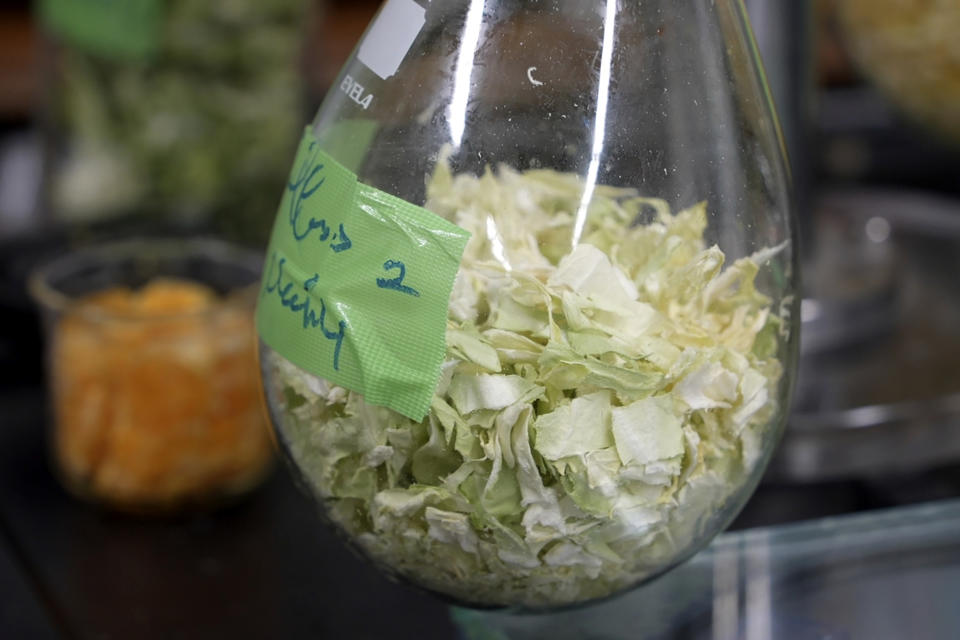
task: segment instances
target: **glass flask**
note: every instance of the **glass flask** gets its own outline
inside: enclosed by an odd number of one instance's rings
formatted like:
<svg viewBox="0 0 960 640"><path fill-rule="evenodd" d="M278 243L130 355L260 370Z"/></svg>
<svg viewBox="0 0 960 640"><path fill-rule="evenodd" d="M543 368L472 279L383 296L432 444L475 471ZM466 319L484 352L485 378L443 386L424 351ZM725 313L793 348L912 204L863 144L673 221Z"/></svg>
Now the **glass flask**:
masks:
<svg viewBox="0 0 960 640"><path fill-rule="evenodd" d="M258 306L262 374L272 420L288 461L346 540L385 572L462 605L532 611L582 604L639 586L690 557L730 522L755 487L782 431L797 359L797 255L784 148L741 1L690 3L647 1L388 0L369 28L305 134L277 215Z"/></svg>

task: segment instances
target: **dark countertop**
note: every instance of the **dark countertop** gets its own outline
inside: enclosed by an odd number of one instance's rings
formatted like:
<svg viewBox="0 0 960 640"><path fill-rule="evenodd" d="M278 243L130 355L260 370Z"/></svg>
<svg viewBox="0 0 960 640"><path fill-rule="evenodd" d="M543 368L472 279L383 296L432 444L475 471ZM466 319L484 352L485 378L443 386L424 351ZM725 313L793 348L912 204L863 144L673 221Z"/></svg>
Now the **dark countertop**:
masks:
<svg viewBox="0 0 960 640"><path fill-rule="evenodd" d="M61 489L48 467L44 439L44 397L36 391L0 394L0 634L4 638L182 638L415 638L419 640L456 638L445 604L407 587L391 583L354 555L322 524L312 504L294 486L288 473L280 467L260 490L241 503L211 513L164 520L137 519L108 513L73 499Z"/></svg>

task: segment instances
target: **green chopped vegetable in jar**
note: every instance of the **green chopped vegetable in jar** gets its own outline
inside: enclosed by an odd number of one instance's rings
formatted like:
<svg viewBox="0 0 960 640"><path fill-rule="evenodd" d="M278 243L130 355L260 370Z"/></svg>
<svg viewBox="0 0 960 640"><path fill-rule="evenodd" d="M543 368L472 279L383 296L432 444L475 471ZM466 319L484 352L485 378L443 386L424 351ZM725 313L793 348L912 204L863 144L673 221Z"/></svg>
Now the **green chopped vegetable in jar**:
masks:
<svg viewBox="0 0 960 640"><path fill-rule="evenodd" d="M674 214L664 201L639 197L632 190L598 186L589 205L578 244L571 249L584 184L577 176L542 170L520 172L504 167L481 176L452 174L442 161L428 187L426 207L471 232L449 305L445 361L429 415L421 423L364 401L363 396L308 374L271 351L263 364L283 443L333 521L376 563L424 587L469 603L544 608L608 596L666 569L688 550L714 519L730 517L723 505L749 485L761 458L762 443L776 431L782 363L775 357L782 317L755 284L758 273L785 249L785 244L730 263L721 249L704 243L708 212L704 203Z"/></svg>
<svg viewBox="0 0 960 640"><path fill-rule="evenodd" d="M305 5L301 0L233 0L225 3L196 0L166 0L160 4L157 48L150 56L134 58L107 55L61 37L56 52L55 81L51 89L52 147L53 155L49 183L49 206L59 220L78 222L121 216L171 219L192 224L214 223L219 231L243 241L264 242L276 207L276 186L287 178L287 158L295 147L303 114L299 61Z"/></svg>

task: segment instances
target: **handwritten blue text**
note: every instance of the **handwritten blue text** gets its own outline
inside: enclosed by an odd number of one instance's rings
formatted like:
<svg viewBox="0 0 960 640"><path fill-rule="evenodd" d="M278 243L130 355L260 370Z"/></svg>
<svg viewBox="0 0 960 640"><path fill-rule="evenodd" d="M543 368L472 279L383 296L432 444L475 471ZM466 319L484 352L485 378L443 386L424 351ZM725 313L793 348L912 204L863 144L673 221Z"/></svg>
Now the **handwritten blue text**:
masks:
<svg viewBox="0 0 960 640"><path fill-rule="evenodd" d="M416 297L420 296L419 291L402 283L406 273L406 268L403 262L395 260L387 260L383 266L384 270L388 272L398 268L400 274L395 278L390 279L382 278L376 278L377 286L383 289L388 289L393 290Z"/></svg>
<svg viewBox="0 0 960 640"><path fill-rule="evenodd" d="M287 187L291 195L288 207L287 218L294 239L299 242L307 238L314 230L319 230L318 241L325 242L330 236L331 230L326 220L308 217L304 220L303 210L305 202L324 185L326 178L322 172L326 166L317 159L319 152L316 142L311 142L308 147L306 156L298 168L292 180ZM331 239L337 242L330 243L330 247L334 252L339 253L352 247L352 243L341 223Z"/></svg>
<svg viewBox="0 0 960 640"><path fill-rule="evenodd" d="M319 281L319 274L315 274L303 284L303 295L299 292L296 284L284 270L287 258L278 258L275 251L271 257L269 266L264 279L264 294L276 294L282 306L288 308L291 312L302 314L302 329L320 329L326 339L335 342L333 357L333 369L339 371L339 358L347 324L342 320L337 324L337 330L333 331L326 328L326 304L322 298L309 295L310 290L314 288ZM320 312L319 318L310 303L315 300L319 300Z"/></svg>

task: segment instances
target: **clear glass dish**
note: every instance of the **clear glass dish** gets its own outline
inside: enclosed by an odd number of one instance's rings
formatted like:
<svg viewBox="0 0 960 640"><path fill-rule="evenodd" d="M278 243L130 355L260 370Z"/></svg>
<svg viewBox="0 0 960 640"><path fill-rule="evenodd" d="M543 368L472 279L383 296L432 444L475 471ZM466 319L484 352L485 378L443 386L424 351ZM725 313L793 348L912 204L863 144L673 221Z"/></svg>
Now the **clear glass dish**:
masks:
<svg viewBox="0 0 960 640"><path fill-rule="evenodd" d="M260 257L214 240L165 240L135 240L80 249L52 261L31 275L30 290L41 310L47 339L49 388L53 412L49 441L54 467L66 488L76 495L119 510L141 513L164 513L207 506L245 494L260 483L273 464L272 442L262 407L257 370L253 314Z"/></svg>
<svg viewBox="0 0 960 640"><path fill-rule="evenodd" d="M669 638L703 639L775 638L779 640L807 640L813 638L865 638L889 640L912 637L950 638L960 625L954 595L960 587L960 500L947 500L896 508L846 514L804 522L731 532L719 536L709 548L661 580L635 592L592 607L544 616L524 616L456 609L450 611L464 639L557 640L639 640Z"/></svg>
<svg viewBox="0 0 960 640"><path fill-rule="evenodd" d="M449 296L443 361L427 417L418 421L366 399L362 390L307 371L263 341L260 367L278 440L297 473L345 538L385 572L467 606L538 610L570 606L610 596L648 581L691 556L727 525L752 492L782 432L796 361L797 253L783 144L741 2L734 0L707 3L575 1L533 3L484 0L419 3L389 0L369 30L309 129L318 147L366 186L422 207L471 233ZM367 347L352 337L363 321L334 285L343 275L328 248L316 276L299 284L330 326L341 322L342 364ZM301 298L275 299L278 281L266 277L261 303L303 309ZM281 210L273 235L296 233L299 209ZM355 247L389 242L387 228L379 235L354 239ZM287 187L310 206L296 172ZM371 216L384 210L368 201L358 209ZM375 355L359 377L378 375ZM410 273L410 288L433 286ZM398 314L385 297L383 312Z"/></svg>

